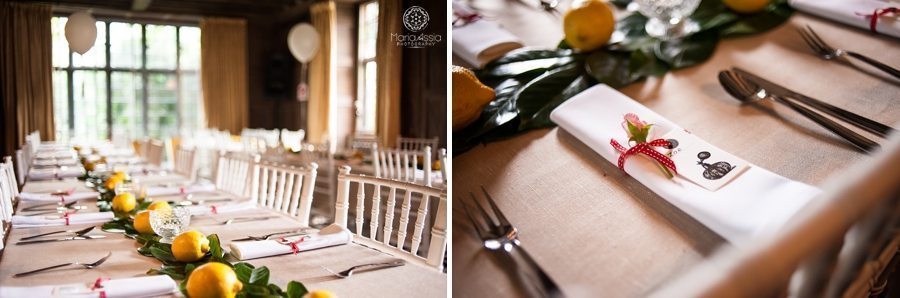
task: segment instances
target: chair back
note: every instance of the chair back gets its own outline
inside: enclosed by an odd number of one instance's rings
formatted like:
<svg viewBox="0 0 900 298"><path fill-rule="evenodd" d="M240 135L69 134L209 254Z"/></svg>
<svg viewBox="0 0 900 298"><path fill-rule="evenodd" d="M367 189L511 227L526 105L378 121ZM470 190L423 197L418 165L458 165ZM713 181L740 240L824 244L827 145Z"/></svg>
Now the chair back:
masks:
<svg viewBox="0 0 900 298"><path fill-rule="evenodd" d="M403 150L416 151L422 151L425 147L438 148L439 143L439 139L437 137L433 138L413 138L399 137L397 140L397 149Z"/></svg>
<svg viewBox="0 0 900 298"><path fill-rule="evenodd" d="M18 189L19 184L17 182L17 176L16 178L13 162L11 156L7 156L3 158L3 162L6 166L6 177L10 186L12 186L13 201L18 197L19 193L19 187Z"/></svg>
<svg viewBox="0 0 900 298"><path fill-rule="evenodd" d="M397 180L429 186L432 186L431 175L431 162L432 158L431 147L427 146L421 151L406 150L398 149L382 149L376 146L373 148L373 162L375 166L375 177L391 179ZM419 174L417 172L420 165L422 166L422 177L418 178Z"/></svg>
<svg viewBox="0 0 900 298"><path fill-rule="evenodd" d="M186 177L191 181L195 181L199 163L198 161L197 148L186 148L182 146L178 146L174 155L174 165L173 169L175 173L179 174Z"/></svg>
<svg viewBox="0 0 900 298"><path fill-rule="evenodd" d="M11 181L8 176L10 172L9 168L11 165L4 162L0 164L0 221L5 222L11 221L14 212L13 207L13 200L17 194L17 187L10 184ZM0 223L0 230L4 229L2 223ZM0 238L0 242L4 242L2 238Z"/></svg>
<svg viewBox="0 0 900 298"><path fill-rule="evenodd" d="M263 207L269 208L296 218L304 226L308 226L313 197L318 165L312 162L307 166L300 167L264 162L255 162L253 168L250 193L251 200Z"/></svg>
<svg viewBox="0 0 900 298"><path fill-rule="evenodd" d="M217 189L218 189L240 197L248 197L250 189L250 175L253 170L254 165L260 160L260 156L256 155L252 156L242 153L235 152L217 151L216 173L214 179Z"/></svg>
<svg viewBox="0 0 900 298"><path fill-rule="evenodd" d="M17 175L18 181L22 184L24 184L26 176L30 167L30 161L27 159L26 154L27 149L20 149L16 151L16 163Z"/></svg>
<svg viewBox="0 0 900 298"><path fill-rule="evenodd" d="M155 140L151 140L145 144L147 147L146 156L145 158L148 163L158 166L162 166L163 161L163 157L165 149L165 144L161 141Z"/></svg>
<svg viewBox="0 0 900 298"><path fill-rule="evenodd" d="M292 131L287 129L282 129L280 138L282 146L286 149L300 149L303 141L305 137L305 131L301 129L296 131Z"/></svg>
<svg viewBox="0 0 900 298"><path fill-rule="evenodd" d="M446 206L446 190L406 182L367 176L350 174L351 167L345 165L340 168L338 176L338 197L335 207L335 223L351 230L355 242L380 250L398 257L442 270L446 246L447 213ZM428 242L423 244L424 231L430 211L430 202L433 198L438 201L436 211L431 215L433 221ZM347 226L349 220L351 186L356 186L355 224L352 228ZM412 218L411 211L416 200L418 204L411 240L407 245L408 226ZM400 218L395 227L395 216L398 199L401 205ZM384 194L388 196L386 204L381 203ZM367 193L367 185L371 187L371 191ZM366 205L370 208L367 214ZM363 228L368 226L368 232Z"/></svg>

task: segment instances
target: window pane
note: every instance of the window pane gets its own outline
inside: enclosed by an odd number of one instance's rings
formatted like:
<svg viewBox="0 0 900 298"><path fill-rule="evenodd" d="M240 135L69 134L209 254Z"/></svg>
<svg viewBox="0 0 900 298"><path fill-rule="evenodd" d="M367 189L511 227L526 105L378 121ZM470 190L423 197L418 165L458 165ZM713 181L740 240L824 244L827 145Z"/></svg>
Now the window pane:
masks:
<svg viewBox="0 0 900 298"><path fill-rule="evenodd" d="M197 27L180 27L180 45L181 49L180 56L180 69L190 69L194 70L199 68L200 62L200 29Z"/></svg>
<svg viewBox="0 0 900 298"><path fill-rule="evenodd" d="M150 74L148 78L148 95L147 124L149 136L156 138L171 136L177 133L177 115L178 117L176 91L177 83L175 75L171 74Z"/></svg>
<svg viewBox="0 0 900 298"><path fill-rule="evenodd" d="M204 123L204 117L201 98L199 77L197 73L192 72L190 73L182 73L181 78L181 108L182 130L189 132L201 128Z"/></svg>
<svg viewBox="0 0 900 298"><path fill-rule="evenodd" d="M147 68L154 69L176 69L176 29L174 26L160 25L146 25L147 63Z"/></svg>
<svg viewBox="0 0 900 298"><path fill-rule="evenodd" d="M142 45L141 36L141 25L135 24L112 22L110 25L110 62L112 67L119 68L141 68Z"/></svg>
<svg viewBox="0 0 900 298"><path fill-rule="evenodd" d="M69 132L69 116L67 71L58 70L53 72L53 100L54 122L57 140L64 141L68 140Z"/></svg>
<svg viewBox="0 0 900 298"><path fill-rule="evenodd" d="M368 132L375 132L376 110L376 64L374 61L370 61L365 64L364 93L364 122L362 130Z"/></svg>
<svg viewBox="0 0 900 298"><path fill-rule="evenodd" d="M77 53L73 53L73 65L77 67L104 67L106 64L106 51L105 47L106 29L104 22L99 21L96 22L97 30L97 36L94 44L83 56Z"/></svg>
<svg viewBox="0 0 900 298"><path fill-rule="evenodd" d="M142 101L143 93L141 75L133 72L113 72L111 75L113 128L113 135L118 136L125 136L131 138L138 138L143 136L142 105Z"/></svg>
<svg viewBox="0 0 900 298"><path fill-rule="evenodd" d="M75 71L73 75L75 131L72 137L81 140L90 141L106 139L108 135L107 125L106 80L106 74L102 71Z"/></svg>
<svg viewBox="0 0 900 298"><path fill-rule="evenodd" d="M64 26L67 21L67 17L53 17L51 21L52 49L52 62L54 67L67 67L69 64L69 47L64 34Z"/></svg>
<svg viewBox="0 0 900 298"><path fill-rule="evenodd" d="M364 5L364 21L362 31L361 43L362 47L363 58L373 58L376 54L376 46L378 23L378 3L373 1Z"/></svg>

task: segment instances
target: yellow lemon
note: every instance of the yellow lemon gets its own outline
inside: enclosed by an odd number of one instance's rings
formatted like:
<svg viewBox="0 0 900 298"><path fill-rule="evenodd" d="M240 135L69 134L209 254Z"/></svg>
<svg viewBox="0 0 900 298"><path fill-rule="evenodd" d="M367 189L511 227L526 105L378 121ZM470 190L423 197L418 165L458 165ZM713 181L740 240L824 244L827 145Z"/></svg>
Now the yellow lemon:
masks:
<svg viewBox="0 0 900 298"><path fill-rule="evenodd" d="M165 201L154 201L154 202L150 204L147 208L147 210L158 210L171 209L171 206Z"/></svg>
<svg viewBox="0 0 900 298"><path fill-rule="evenodd" d="M441 170L441 162L439 161L434 161L432 164L432 170Z"/></svg>
<svg viewBox="0 0 900 298"><path fill-rule="evenodd" d="M110 176L105 183L105 187L109 190L114 190L116 186L124 181L125 180L120 177L116 176Z"/></svg>
<svg viewBox="0 0 900 298"><path fill-rule="evenodd" d="M759 12L766 8L769 4L771 0L723 0L723 3L729 8L739 13L747 14Z"/></svg>
<svg viewBox="0 0 900 298"><path fill-rule="evenodd" d="M476 120L481 114L483 107L495 98L495 94L494 90L480 82L471 71L463 67L453 65L451 69L452 73L452 129L456 131L464 128Z"/></svg>
<svg viewBox="0 0 900 298"><path fill-rule="evenodd" d="M149 211L144 210L138 213L134 220L133 226L139 233L144 234L155 234L149 221Z"/></svg>
<svg viewBox="0 0 900 298"><path fill-rule="evenodd" d="M136 206L136 200L133 194L129 193L123 193L115 196L112 202L112 209L116 212L131 212Z"/></svg>
<svg viewBox="0 0 900 298"><path fill-rule="evenodd" d="M238 279L233 269L227 265L216 262L209 262L194 269L188 278L186 286L189 298L217 298L222 297L233 298L244 286Z"/></svg>
<svg viewBox="0 0 900 298"><path fill-rule="evenodd" d="M316 290L314 291L308 292L308 293L302 296L302 298L333 298L338 297L329 291L323 290Z"/></svg>
<svg viewBox="0 0 900 298"><path fill-rule="evenodd" d="M201 233L192 229L179 235L172 241L172 252L176 260L183 262L193 262L202 258L209 250L209 240Z"/></svg>
<svg viewBox="0 0 900 298"><path fill-rule="evenodd" d="M571 8L564 14L563 26L566 42L573 48L585 51L589 51L594 50L603 46L608 42L614 30L615 24L615 19L607 3L597 0L580 0L573 3Z"/></svg>
<svg viewBox="0 0 900 298"><path fill-rule="evenodd" d="M124 171L115 171L112 177L117 177L122 180L122 181L127 180L128 176L127 175Z"/></svg>

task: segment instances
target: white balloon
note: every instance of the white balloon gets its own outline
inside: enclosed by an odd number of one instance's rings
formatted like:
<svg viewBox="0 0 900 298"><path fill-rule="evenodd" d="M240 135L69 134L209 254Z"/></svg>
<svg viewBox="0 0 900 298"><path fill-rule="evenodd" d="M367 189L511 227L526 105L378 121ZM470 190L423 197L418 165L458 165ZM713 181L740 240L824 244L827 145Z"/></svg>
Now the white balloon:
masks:
<svg viewBox="0 0 900 298"><path fill-rule="evenodd" d="M80 54L84 54L93 47L97 36L96 19L92 17L90 13L86 12L77 12L70 15L65 26L65 36L68 42L70 49L75 52Z"/></svg>
<svg viewBox="0 0 900 298"><path fill-rule="evenodd" d="M318 33L312 25L308 23L298 23L290 31L288 37L288 47L295 58L302 63L306 63L312 60L318 51L320 41Z"/></svg>

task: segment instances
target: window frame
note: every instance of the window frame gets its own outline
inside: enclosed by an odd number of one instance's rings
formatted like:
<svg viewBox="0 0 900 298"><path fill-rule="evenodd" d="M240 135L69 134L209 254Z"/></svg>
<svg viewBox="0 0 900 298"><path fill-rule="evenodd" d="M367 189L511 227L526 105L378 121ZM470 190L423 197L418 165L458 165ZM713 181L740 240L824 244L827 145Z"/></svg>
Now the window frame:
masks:
<svg viewBox="0 0 900 298"><path fill-rule="evenodd" d="M166 74L175 76L176 116L176 135L181 132L183 123L182 112L183 97L181 84L183 75L199 74L199 69L181 69L181 33L182 27L194 27L199 28L199 23L180 23L160 21L161 22L132 20L110 17L95 16L96 22L103 22L105 29L104 43L101 45L95 44L91 50L97 50L98 45L104 47L105 55L105 63L103 67L85 66L74 66L74 52L69 50L67 67L53 66L53 71L66 71L68 113L67 130L66 136L72 138L75 130L74 71L96 71L105 73L106 86L106 117L107 139L112 140L113 136L112 72L120 72L131 73L140 77L141 83L141 95L140 102L142 130L139 137L148 137L149 133L148 119L149 97L149 90L148 85L150 76L156 74ZM141 52L140 67L132 68L111 66L111 59L110 26L112 22L141 25ZM175 69L147 68L147 25L166 26L175 26ZM51 17L68 17L68 14L55 14Z"/></svg>
<svg viewBox="0 0 900 298"><path fill-rule="evenodd" d="M357 10L357 16L358 22L356 43L357 41L356 73L357 81L356 85L357 93L357 99L354 105L355 112L354 129L355 134L359 136L375 136L377 133L377 119L376 126L370 131L360 129L365 126L359 124L364 121L368 117L364 100L366 91L365 84L365 65L370 62L375 62L377 55L377 41L376 44L376 53L371 57L365 57L365 51L361 49L365 31L363 27L366 23L364 9L369 5L374 3L378 5L377 0L368 0L359 2ZM372 112L371 115L377 117L377 112ZM378 28L376 24L376 33Z"/></svg>

